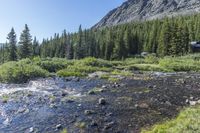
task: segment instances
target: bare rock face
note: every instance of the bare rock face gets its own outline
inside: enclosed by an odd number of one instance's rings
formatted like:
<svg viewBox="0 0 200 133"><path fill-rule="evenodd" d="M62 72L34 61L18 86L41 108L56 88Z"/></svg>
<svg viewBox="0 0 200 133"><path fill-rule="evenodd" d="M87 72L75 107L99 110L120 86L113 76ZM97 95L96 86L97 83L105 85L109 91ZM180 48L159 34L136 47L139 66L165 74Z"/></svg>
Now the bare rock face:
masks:
<svg viewBox="0 0 200 133"><path fill-rule="evenodd" d="M100 22L96 24L93 28L98 28L106 26L111 26L119 24L121 24L134 21L142 21L155 19L159 19L167 16L168 17L180 15L188 15L200 12L200 0L127 0L127 1L123 3L120 7L116 8L108 13Z"/></svg>

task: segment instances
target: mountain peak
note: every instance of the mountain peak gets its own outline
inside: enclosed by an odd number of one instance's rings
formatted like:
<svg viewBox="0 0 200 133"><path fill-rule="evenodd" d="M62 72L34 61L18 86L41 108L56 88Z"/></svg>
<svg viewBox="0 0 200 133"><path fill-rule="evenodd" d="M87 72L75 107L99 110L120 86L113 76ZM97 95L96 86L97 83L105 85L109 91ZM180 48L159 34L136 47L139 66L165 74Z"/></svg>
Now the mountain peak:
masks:
<svg viewBox="0 0 200 133"><path fill-rule="evenodd" d="M200 11L200 0L127 0L120 6L116 8L111 11L98 23L93 27L96 28L107 26L111 26L119 24L121 24L134 21L142 21L155 19L159 19L168 16L166 17L181 15L186 15L190 14L199 13Z"/></svg>

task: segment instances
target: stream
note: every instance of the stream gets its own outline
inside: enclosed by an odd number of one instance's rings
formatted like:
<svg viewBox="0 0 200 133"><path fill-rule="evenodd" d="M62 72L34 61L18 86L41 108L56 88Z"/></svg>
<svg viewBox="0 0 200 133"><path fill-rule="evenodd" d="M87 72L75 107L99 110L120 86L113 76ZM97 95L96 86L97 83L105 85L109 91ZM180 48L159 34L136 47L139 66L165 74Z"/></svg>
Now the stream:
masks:
<svg viewBox="0 0 200 133"><path fill-rule="evenodd" d="M59 77L32 80L25 84L0 84L0 133L60 133L64 128L70 133L105 133L134 133L140 132L142 128L148 127L158 122L161 122L167 119L173 118L185 107L197 104L200 99L200 74L196 73L156 73L137 73L130 77L125 77L120 81L116 83L112 83L102 79L94 78L78 78L74 77L66 78L57 78Z"/></svg>

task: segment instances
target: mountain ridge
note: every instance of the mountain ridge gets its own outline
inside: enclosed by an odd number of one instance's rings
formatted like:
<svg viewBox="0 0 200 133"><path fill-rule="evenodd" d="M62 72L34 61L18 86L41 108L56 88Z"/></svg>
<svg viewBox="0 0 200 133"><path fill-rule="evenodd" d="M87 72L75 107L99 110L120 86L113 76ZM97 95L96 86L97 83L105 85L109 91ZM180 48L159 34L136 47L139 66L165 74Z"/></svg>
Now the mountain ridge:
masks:
<svg viewBox="0 0 200 133"><path fill-rule="evenodd" d="M160 19L164 17L170 17L180 15L188 15L198 13L200 13L200 0L151 0L127 0L120 6L112 10L95 25L94 24L93 28L98 28L108 26L114 26L114 25L126 23L134 21L143 21L156 19Z"/></svg>

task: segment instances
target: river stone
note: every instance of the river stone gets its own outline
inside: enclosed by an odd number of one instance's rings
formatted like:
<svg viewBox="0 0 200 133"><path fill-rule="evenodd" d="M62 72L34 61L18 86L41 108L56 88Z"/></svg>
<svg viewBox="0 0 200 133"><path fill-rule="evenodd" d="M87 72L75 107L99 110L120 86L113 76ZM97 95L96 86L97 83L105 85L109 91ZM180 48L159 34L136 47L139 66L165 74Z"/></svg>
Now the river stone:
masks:
<svg viewBox="0 0 200 133"><path fill-rule="evenodd" d="M189 101L189 103L191 106L195 106L197 103L197 101Z"/></svg>
<svg viewBox="0 0 200 133"><path fill-rule="evenodd" d="M173 105L168 101L166 101L165 104L169 106Z"/></svg>
<svg viewBox="0 0 200 133"><path fill-rule="evenodd" d="M106 100L104 98L100 98L98 102L100 105L105 105L106 104Z"/></svg>
<svg viewBox="0 0 200 133"><path fill-rule="evenodd" d="M50 106L48 107L53 108L57 108L57 105L55 104L50 104Z"/></svg>
<svg viewBox="0 0 200 133"><path fill-rule="evenodd" d="M94 121L92 121L90 125L92 127L97 127L99 125Z"/></svg>
<svg viewBox="0 0 200 133"><path fill-rule="evenodd" d="M63 125L59 124L57 125L56 126L57 131L58 130L62 128L62 126Z"/></svg>
<svg viewBox="0 0 200 133"><path fill-rule="evenodd" d="M90 95L95 95L95 92L92 90L91 90L87 93Z"/></svg>
<svg viewBox="0 0 200 133"><path fill-rule="evenodd" d="M20 107L17 112L18 113L24 113L26 110L26 108L24 108Z"/></svg>
<svg viewBox="0 0 200 133"><path fill-rule="evenodd" d="M85 110L84 113L86 115L90 115L94 113L94 111L92 110Z"/></svg>
<svg viewBox="0 0 200 133"><path fill-rule="evenodd" d="M62 97L64 97L68 95L68 93L64 91L62 91Z"/></svg>
<svg viewBox="0 0 200 133"><path fill-rule="evenodd" d="M73 79L68 77L64 79L66 80L65 81L67 82L72 80Z"/></svg>
<svg viewBox="0 0 200 133"><path fill-rule="evenodd" d="M146 103L145 103L138 104L138 107L144 109L150 108L148 107L150 106Z"/></svg>
<svg viewBox="0 0 200 133"><path fill-rule="evenodd" d="M4 126L5 125L9 125L12 121L12 120L8 118L7 117L5 121L3 121Z"/></svg>
<svg viewBox="0 0 200 133"><path fill-rule="evenodd" d="M103 85L102 88L104 88L104 89L109 87L105 86L107 85Z"/></svg>
<svg viewBox="0 0 200 133"><path fill-rule="evenodd" d="M30 128L29 129L29 133L33 133L34 132L34 128L32 127Z"/></svg>
<svg viewBox="0 0 200 133"><path fill-rule="evenodd" d="M78 77L74 79L77 83L78 82L80 81L80 78Z"/></svg>
<svg viewBox="0 0 200 133"><path fill-rule="evenodd" d="M105 72L97 71L99 72L96 72L89 74L88 75L89 78L96 78L100 77L105 74L108 74Z"/></svg>
<svg viewBox="0 0 200 133"><path fill-rule="evenodd" d="M110 128L114 125L114 122L110 122L108 123L104 126L104 130L106 130Z"/></svg>

